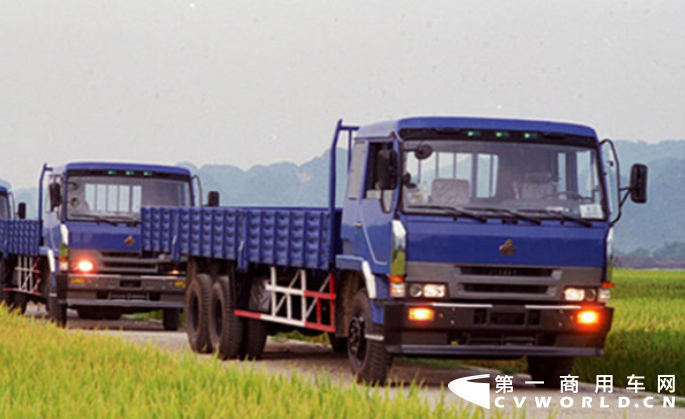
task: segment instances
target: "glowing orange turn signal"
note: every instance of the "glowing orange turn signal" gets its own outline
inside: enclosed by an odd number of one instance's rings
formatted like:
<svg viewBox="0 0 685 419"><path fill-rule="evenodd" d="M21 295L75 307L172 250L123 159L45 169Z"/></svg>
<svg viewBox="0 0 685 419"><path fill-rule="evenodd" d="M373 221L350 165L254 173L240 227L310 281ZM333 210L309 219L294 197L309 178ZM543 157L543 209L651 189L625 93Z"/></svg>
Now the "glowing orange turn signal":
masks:
<svg viewBox="0 0 685 419"><path fill-rule="evenodd" d="M75 270L76 270L83 273L89 273L93 271L95 267L94 263L91 261L87 259L81 259L83 260L79 260L75 266Z"/></svg>
<svg viewBox="0 0 685 419"><path fill-rule="evenodd" d="M592 310L584 310L579 312L577 316L577 322L582 325L593 325L599 323L599 315L596 311Z"/></svg>
<svg viewBox="0 0 685 419"><path fill-rule="evenodd" d="M418 307L409 308L408 315L409 320L414 321L432 321L434 318L434 311L432 308Z"/></svg>

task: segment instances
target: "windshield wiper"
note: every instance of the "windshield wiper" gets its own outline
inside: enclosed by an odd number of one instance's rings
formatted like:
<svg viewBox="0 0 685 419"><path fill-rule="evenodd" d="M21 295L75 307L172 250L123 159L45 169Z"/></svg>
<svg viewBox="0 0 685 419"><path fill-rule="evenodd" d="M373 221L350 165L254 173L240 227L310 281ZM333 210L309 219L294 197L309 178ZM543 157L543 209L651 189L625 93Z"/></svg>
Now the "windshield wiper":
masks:
<svg viewBox="0 0 685 419"><path fill-rule="evenodd" d="M584 219L577 216L572 215L565 212L551 210L545 209L520 209L519 212L525 212L542 213L554 216L566 221L572 221L578 223L587 227L592 227L592 223L589 221Z"/></svg>
<svg viewBox="0 0 685 419"><path fill-rule="evenodd" d="M455 208L450 206L432 205L411 205L406 208L411 209L427 209L440 210L455 216L456 217L463 217L470 218L484 223L488 221L485 217L469 211Z"/></svg>
<svg viewBox="0 0 685 419"><path fill-rule="evenodd" d="M515 210L503 208L493 207L465 207L465 209L479 211L498 212L502 214L506 214L511 216L516 219L520 219L532 222L536 224L540 225L542 221L540 218L524 214Z"/></svg>

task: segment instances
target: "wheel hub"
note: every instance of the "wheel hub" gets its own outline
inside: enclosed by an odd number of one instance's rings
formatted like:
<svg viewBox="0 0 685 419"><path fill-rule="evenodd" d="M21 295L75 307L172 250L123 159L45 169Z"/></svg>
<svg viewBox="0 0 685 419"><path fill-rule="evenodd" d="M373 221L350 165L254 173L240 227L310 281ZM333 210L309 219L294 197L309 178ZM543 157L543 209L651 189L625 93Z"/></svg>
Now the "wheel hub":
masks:
<svg viewBox="0 0 685 419"><path fill-rule="evenodd" d="M364 359L366 347L365 328L365 322L363 317L353 317L350 323L348 338L348 347L349 353L359 360Z"/></svg>

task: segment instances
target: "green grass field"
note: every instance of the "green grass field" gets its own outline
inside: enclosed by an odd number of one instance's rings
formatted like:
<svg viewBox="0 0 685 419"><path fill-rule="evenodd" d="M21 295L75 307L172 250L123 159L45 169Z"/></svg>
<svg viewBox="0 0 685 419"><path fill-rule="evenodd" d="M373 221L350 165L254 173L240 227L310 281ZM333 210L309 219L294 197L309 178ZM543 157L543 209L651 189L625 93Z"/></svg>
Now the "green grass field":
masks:
<svg viewBox="0 0 685 419"><path fill-rule="evenodd" d="M581 380L594 382L595 376L601 374L613 374L615 386L626 387L628 375L644 376L648 391L657 392L657 375L676 374L676 395L685 396L685 314L685 271L656 271L616 270L613 275L616 286L612 292L612 303L615 309L613 326L605 346L605 356L601 358L582 358L577 361L574 373L579 375Z"/></svg>
<svg viewBox="0 0 685 419"><path fill-rule="evenodd" d="M343 385L324 376L272 375L256 370L249 363L225 364L217 360L174 354L155 348L129 344L115 337L90 335L84 332L62 330L44 322L10 314L0 308L0 417L148 418L152 417L233 418L274 418L289 417L306 418L391 417L484 418L484 409L474 408L447 392L444 399L431 403L422 399L416 386L389 398L389 388L371 389L363 386ZM503 417L497 411L495 417Z"/></svg>

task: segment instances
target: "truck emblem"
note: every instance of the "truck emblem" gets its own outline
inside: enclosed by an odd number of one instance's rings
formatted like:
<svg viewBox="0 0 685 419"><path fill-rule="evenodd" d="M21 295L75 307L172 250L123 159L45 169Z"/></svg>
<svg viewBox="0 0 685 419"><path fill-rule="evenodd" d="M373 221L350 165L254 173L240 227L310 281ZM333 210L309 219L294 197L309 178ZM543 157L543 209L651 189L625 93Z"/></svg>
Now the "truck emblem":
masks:
<svg viewBox="0 0 685 419"><path fill-rule="evenodd" d="M135 240L132 235L129 235L124 241L124 243L128 246L132 246L135 244Z"/></svg>
<svg viewBox="0 0 685 419"><path fill-rule="evenodd" d="M513 245L513 241L511 239L507 239L504 244L500 245L498 249L500 253L504 255L505 256L509 256L513 255L516 251L516 247Z"/></svg>

